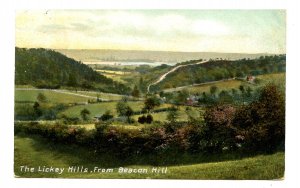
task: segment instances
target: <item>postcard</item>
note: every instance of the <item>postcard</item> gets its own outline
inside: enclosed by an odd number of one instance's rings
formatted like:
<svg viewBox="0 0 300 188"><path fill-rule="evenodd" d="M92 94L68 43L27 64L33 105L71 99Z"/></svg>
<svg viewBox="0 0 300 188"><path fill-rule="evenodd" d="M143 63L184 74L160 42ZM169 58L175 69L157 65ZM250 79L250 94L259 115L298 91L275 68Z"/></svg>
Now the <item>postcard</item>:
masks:
<svg viewBox="0 0 300 188"><path fill-rule="evenodd" d="M142 9L112 10L106 9L84 10L16 10L15 41L14 152L14 178L121 179L240 180L283 180L285 176L285 152L286 44L286 10L252 10Z"/></svg>

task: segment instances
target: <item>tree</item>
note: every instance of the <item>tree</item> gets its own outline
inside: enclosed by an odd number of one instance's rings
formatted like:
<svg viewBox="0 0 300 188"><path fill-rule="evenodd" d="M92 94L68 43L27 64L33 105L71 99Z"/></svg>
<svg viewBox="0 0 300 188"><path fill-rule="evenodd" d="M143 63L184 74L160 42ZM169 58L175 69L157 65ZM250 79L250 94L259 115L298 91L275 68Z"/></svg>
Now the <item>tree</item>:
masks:
<svg viewBox="0 0 300 188"><path fill-rule="evenodd" d="M140 92L137 86L135 85L133 90L131 94L133 95L131 96L138 98L140 96Z"/></svg>
<svg viewBox="0 0 300 188"><path fill-rule="evenodd" d="M214 98L218 89L218 87L216 86L211 86L210 89L210 93Z"/></svg>
<svg viewBox="0 0 300 188"><path fill-rule="evenodd" d="M185 89L183 90L178 92L178 94L176 98L176 103L179 104L184 104L189 96L189 94L187 90Z"/></svg>
<svg viewBox="0 0 300 188"><path fill-rule="evenodd" d="M231 103L233 102L233 98L232 97L229 93L228 91L222 90L219 95L219 103L225 104L225 103L229 104L227 103Z"/></svg>
<svg viewBox="0 0 300 188"><path fill-rule="evenodd" d="M155 96L153 96L146 98L146 99L144 103L144 108L149 114L150 110L155 109L153 108L160 105L160 103L159 99Z"/></svg>
<svg viewBox="0 0 300 188"><path fill-rule="evenodd" d="M175 108L173 105L172 110L169 111L167 115L167 120L171 122L176 122L177 119L179 115L176 108Z"/></svg>
<svg viewBox="0 0 300 188"><path fill-rule="evenodd" d="M243 106L238 109L232 123L237 129L240 136L244 138L243 143L247 149L253 150L266 151L274 151L278 147L284 143L285 133L285 103L284 96L276 86L271 83L263 88L260 94L258 101L253 102L248 105Z"/></svg>
<svg viewBox="0 0 300 188"><path fill-rule="evenodd" d="M90 111L85 108L82 110L81 110L80 114L82 118L84 121L88 120L88 115L90 115Z"/></svg>
<svg viewBox="0 0 300 188"><path fill-rule="evenodd" d="M133 114L134 112L130 106L127 106L125 111L125 115L127 118L127 122L130 123L131 122L130 118Z"/></svg>
<svg viewBox="0 0 300 188"><path fill-rule="evenodd" d="M113 118L113 115L112 115L110 110L108 110L101 116L101 120L104 121L106 121Z"/></svg>
<svg viewBox="0 0 300 188"><path fill-rule="evenodd" d="M146 118L145 122L149 124L151 124L153 120L153 116L150 114L149 113L146 117Z"/></svg>
<svg viewBox="0 0 300 188"><path fill-rule="evenodd" d="M243 85L242 85L239 86L239 90L240 90L243 95L245 91L245 89Z"/></svg>
<svg viewBox="0 0 300 188"><path fill-rule="evenodd" d="M43 103L47 101L47 100L46 96L42 93L38 93L37 100L38 102Z"/></svg>
<svg viewBox="0 0 300 188"><path fill-rule="evenodd" d="M39 117L42 115L42 111L40 107L40 104L37 102L35 102L33 106L34 111L36 116Z"/></svg>
<svg viewBox="0 0 300 188"><path fill-rule="evenodd" d="M119 101L116 106L116 110L119 116L125 116L128 105L127 102L121 101Z"/></svg>
<svg viewBox="0 0 300 188"><path fill-rule="evenodd" d="M147 116L143 115L139 117L138 118L138 122L142 124L144 124L146 121L146 117Z"/></svg>
<svg viewBox="0 0 300 188"><path fill-rule="evenodd" d="M232 125L232 121L234 117L236 110L233 106L227 105L216 105L206 110L205 115L204 113L204 118L207 130L206 135L207 138L210 143L210 144L214 151L218 151L222 150L223 147L231 148L235 147L235 129Z"/></svg>

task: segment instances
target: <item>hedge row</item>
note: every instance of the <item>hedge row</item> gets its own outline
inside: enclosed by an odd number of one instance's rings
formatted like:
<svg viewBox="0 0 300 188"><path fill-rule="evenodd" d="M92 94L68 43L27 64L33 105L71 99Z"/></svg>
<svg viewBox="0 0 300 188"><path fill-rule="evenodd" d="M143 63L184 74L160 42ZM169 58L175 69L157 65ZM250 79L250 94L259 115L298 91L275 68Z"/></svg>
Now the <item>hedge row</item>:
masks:
<svg viewBox="0 0 300 188"><path fill-rule="evenodd" d="M284 98L275 86L270 85L263 89L259 100L245 106L237 107L226 105L222 105L214 106L206 110L204 117L205 121L203 122L195 120L192 122L174 122L164 123L159 126L151 126L141 129L128 129L114 126L110 126L108 122L100 122L95 125L95 130L90 131L80 128L76 128L65 125L57 124L40 124L36 122L23 123L15 122L15 133L22 132L29 134L37 134L58 143L83 145L92 149L98 152L105 152L109 151L121 156L126 156L170 151L175 152L206 152L210 153L217 152L221 152L225 150L241 150L250 152L264 151L271 152L278 149L279 146L284 146L285 130L285 107Z"/></svg>

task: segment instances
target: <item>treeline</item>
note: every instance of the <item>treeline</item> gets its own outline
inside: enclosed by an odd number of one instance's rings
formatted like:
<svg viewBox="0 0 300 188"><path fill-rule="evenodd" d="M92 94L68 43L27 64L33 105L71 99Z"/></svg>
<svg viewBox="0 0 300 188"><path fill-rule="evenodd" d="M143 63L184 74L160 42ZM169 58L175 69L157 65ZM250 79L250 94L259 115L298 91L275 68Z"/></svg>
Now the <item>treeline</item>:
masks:
<svg viewBox="0 0 300 188"><path fill-rule="evenodd" d="M187 122L181 122L173 121L156 126L148 126L142 129L125 129L121 127L110 126L108 122L100 122L95 125L95 130L89 131L82 128L76 128L61 124L48 125L44 125L34 122L27 123L15 122L15 133L23 132L29 134L38 134L55 142L60 143L67 144L71 143L85 146L96 152L111 152L122 157L152 153L164 153L162 152L182 153L186 152L193 153L220 153L226 151L238 151L254 153L261 152L272 152L284 149L285 131L285 103L283 95L275 85L267 85L261 92L258 100L253 102L248 105L239 106L223 105L215 105L206 110L204 117L204 121L198 120L191 120Z"/></svg>
<svg viewBox="0 0 300 188"><path fill-rule="evenodd" d="M29 84L27 85L32 85L38 88L42 88L57 89L63 86L68 87L99 90L100 91L114 93L129 94L131 89L120 83L114 81L98 73L91 68L84 64L80 62L73 59L69 58L62 54L53 50L43 49L41 48L37 49L15 48L15 49L15 84L20 85Z"/></svg>
<svg viewBox="0 0 300 188"><path fill-rule="evenodd" d="M158 84L151 87L151 91L156 91L162 89L172 88L187 85L203 83L213 81L221 80L231 78L242 78L249 75L255 76L257 75L273 73L285 72L286 62L286 55L275 55L273 56L263 56L259 58L255 59L242 59L233 61L225 60L210 60L209 62L202 64L186 66L179 69L168 75L163 81Z"/></svg>

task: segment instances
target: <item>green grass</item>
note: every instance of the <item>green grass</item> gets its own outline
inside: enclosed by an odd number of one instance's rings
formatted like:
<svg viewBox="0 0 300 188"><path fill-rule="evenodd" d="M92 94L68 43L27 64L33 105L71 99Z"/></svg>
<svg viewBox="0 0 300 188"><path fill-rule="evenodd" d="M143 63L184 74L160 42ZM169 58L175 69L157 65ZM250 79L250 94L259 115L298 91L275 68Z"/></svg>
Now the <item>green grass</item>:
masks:
<svg viewBox="0 0 300 188"><path fill-rule="evenodd" d="M262 84L273 83L280 86L285 87L286 77L286 73L278 73L274 74L270 74L260 75L256 77L262 80Z"/></svg>
<svg viewBox="0 0 300 188"><path fill-rule="evenodd" d="M185 111L186 107L184 106L179 106L178 109L178 116L177 121L187 121L188 117L187 113ZM154 113L150 114L153 116L154 121L159 121L163 122L168 120L167 119L168 112L161 112L157 113ZM204 112L202 111L204 110L198 107L189 107L191 108L191 112L190 115L195 118L202 118L200 112ZM134 119L137 121L140 115L134 115L133 118Z"/></svg>
<svg viewBox="0 0 300 188"><path fill-rule="evenodd" d="M96 92L82 91L69 91L69 92L77 94L85 95L93 97L98 97L103 99L112 100L120 100L124 97L122 95L112 94L104 93L100 92Z"/></svg>
<svg viewBox="0 0 300 188"><path fill-rule="evenodd" d="M60 114L64 114L70 117L76 117L80 116L80 111L85 108L89 110L90 112L90 117L93 117L97 115L101 115L105 113L105 111L110 110L112 114L116 117L117 116L116 107L117 102L113 101L115 102L105 102L92 104L73 106L75 107L71 107L61 112L60 113ZM140 111L144 106L144 105L143 101L129 101L128 104L134 111ZM160 106L156 109L169 107L172 105L166 104L164 104Z"/></svg>
<svg viewBox="0 0 300 188"><path fill-rule="evenodd" d="M106 77L118 82L122 83L126 83L127 82L122 79L124 76L119 74L104 73L100 73Z"/></svg>
<svg viewBox="0 0 300 188"><path fill-rule="evenodd" d="M175 91L184 89L191 93L192 94L205 92L208 93L210 92L210 88L213 86L219 87L218 88L219 91L224 90L228 90L233 88L237 88L236 89L244 82L237 80L227 80L225 81L224 81L216 83L206 84L198 86L190 86L182 88L176 89L170 89L166 90L167 92L171 91Z"/></svg>
<svg viewBox="0 0 300 188"><path fill-rule="evenodd" d="M41 93L45 95L47 99L48 102L53 103L68 103L83 102L87 102L88 98L79 96L76 96L68 94L58 93L53 91L47 90L15 90L15 101L19 101L17 102L24 101L30 101L32 102L37 101L37 97L39 93Z"/></svg>
<svg viewBox="0 0 300 188"><path fill-rule="evenodd" d="M167 156L152 155L128 158L118 158L110 153L97 154L82 147L78 147L71 145L62 145L52 143L38 136L32 137L27 137L19 135L15 137L15 158L14 168L16 177L25 177L72 178L136 178L181 179L281 179L284 175L284 153L280 152L270 155L263 155L243 157L239 155L226 154L218 155L204 155L174 154L171 153ZM36 169L40 166L65 168L64 172L60 175L56 173L31 172L21 172L19 167L26 165ZM132 168L148 169L148 173L141 174L127 173L118 173L119 167ZM66 170L71 166L82 166L88 169L88 173L71 173ZM91 173L95 166L104 169L110 168L114 169L112 173ZM150 172L153 167L163 168L167 167L167 173L161 174Z"/></svg>
<svg viewBox="0 0 300 188"><path fill-rule="evenodd" d="M242 85L246 85L251 87L255 87L260 85L264 85L271 82L272 83L274 83L278 85L285 85L285 77L286 73L276 73L272 74L268 74L256 76L262 81L259 85L256 85L250 84L244 81L236 80L227 80L216 83L206 84L198 86L190 86L182 88L174 89L168 89L164 91L168 92L177 91L184 89L191 93L191 94L200 93L204 92L209 93L212 86L214 86L218 87L218 92L224 90L239 89L239 86Z"/></svg>

